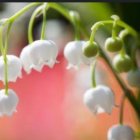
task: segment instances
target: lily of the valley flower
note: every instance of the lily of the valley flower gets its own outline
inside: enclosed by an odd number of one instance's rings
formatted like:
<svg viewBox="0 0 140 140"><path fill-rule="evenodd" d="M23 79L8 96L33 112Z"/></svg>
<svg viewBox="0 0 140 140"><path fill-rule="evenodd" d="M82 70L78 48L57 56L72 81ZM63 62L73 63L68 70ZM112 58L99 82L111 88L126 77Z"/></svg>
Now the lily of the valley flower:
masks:
<svg viewBox="0 0 140 140"><path fill-rule="evenodd" d="M134 140L134 132L132 128L126 125L115 125L109 129L108 134L108 140Z"/></svg>
<svg viewBox="0 0 140 140"><path fill-rule="evenodd" d="M91 88L85 92L83 99L85 104L89 109L91 111L95 114L97 114L105 112L109 114L111 114L112 110L113 107L115 106L114 95L112 91L109 87L101 85L96 86L98 87L92 88Z"/></svg>
<svg viewBox="0 0 140 140"><path fill-rule="evenodd" d="M19 76L21 79L22 74L21 72L22 68L22 64L19 58L13 55L8 55L6 56L7 60L7 65L8 69L7 73L8 77L8 81L15 82ZM5 75L5 68L4 59L2 55L0 58L0 81L1 79L4 83Z"/></svg>
<svg viewBox="0 0 140 140"><path fill-rule="evenodd" d="M84 55L82 51L82 49L85 43L85 41L73 41L69 42L65 47L64 50L64 55L67 60L69 63L67 67L67 69L74 67L77 68L81 65L79 64L90 64L93 60L93 58L89 58Z"/></svg>
<svg viewBox="0 0 140 140"><path fill-rule="evenodd" d="M16 107L18 103L19 100L18 97L15 92L11 89L8 90L8 95L5 94L5 89L1 89L3 90L0 90L0 116L1 116L5 115L10 116L15 112L16 112Z"/></svg>
<svg viewBox="0 0 140 140"><path fill-rule="evenodd" d="M38 71L41 71L44 65L48 65L51 69L57 61L56 62L56 58L58 54L58 49L53 41L47 40L37 40L23 48L22 52L21 52L20 56L23 66L24 70L28 73L30 73L32 68Z"/></svg>

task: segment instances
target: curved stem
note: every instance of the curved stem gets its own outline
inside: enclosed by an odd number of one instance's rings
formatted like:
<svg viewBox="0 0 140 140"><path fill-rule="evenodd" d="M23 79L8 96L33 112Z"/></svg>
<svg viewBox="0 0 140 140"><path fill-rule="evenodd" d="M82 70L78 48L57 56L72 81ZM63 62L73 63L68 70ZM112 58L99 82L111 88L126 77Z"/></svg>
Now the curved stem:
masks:
<svg viewBox="0 0 140 140"><path fill-rule="evenodd" d="M116 35L117 37L116 31L117 21L114 21L112 31L112 36L115 40Z"/></svg>
<svg viewBox="0 0 140 140"><path fill-rule="evenodd" d="M107 24L113 24L114 21L112 20L104 20L106 21L101 21L97 22L93 25L91 29L92 31L91 35L90 40L94 40L93 39L95 35L96 30L102 25ZM138 35L136 31L131 27L127 24L120 20L118 20L117 22L117 26L118 25L128 30L128 32L136 38L137 38L138 41Z"/></svg>
<svg viewBox="0 0 140 140"><path fill-rule="evenodd" d="M69 13L69 10L67 9L63 6L59 4L55 3L48 3L50 7L54 9L60 13L69 21L70 21L70 22L73 26L73 23L71 19L71 17ZM82 34L83 32L83 35L87 38L88 38L89 34L85 28L84 27L83 25L79 20L78 25L79 31L76 30L78 29L75 30L76 32L75 36L76 34L76 38L80 38L79 35L80 30ZM76 28L75 25L74 28Z"/></svg>
<svg viewBox="0 0 140 140"><path fill-rule="evenodd" d="M79 24L80 18L79 14L75 11L70 11L69 14L71 18L72 23L75 31L75 40L79 40L80 39L80 35Z"/></svg>
<svg viewBox="0 0 140 140"><path fill-rule="evenodd" d="M94 24L91 29L92 29L91 35L90 38L90 43L92 43L94 41L95 35L96 32L101 25L105 25L103 23L99 22L98 22Z"/></svg>
<svg viewBox="0 0 140 140"><path fill-rule="evenodd" d="M117 25L117 21L120 20L119 16L115 15L112 15L111 17L114 21L112 31L112 38L115 39L117 35L116 29Z"/></svg>
<svg viewBox="0 0 140 140"><path fill-rule="evenodd" d="M54 9L63 15L64 17L70 21L71 21L71 18L69 14L69 10L68 10L59 4L55 3L51 2L53 3L48 3L50 7Z"/></svg>
<svg viewBox="0 0 140 140"><path fill-rule="evenodd" d="M7 53L8 45L9 34L12 26L13 22L10 22L8 26L6 35L5 42L4 47L5 45L4 53L6 54Z"/></svg>
<svg viewBox="0 0 140 140"><path fill-rule="evenodd" d="M35 11L33 13L30 20L28 28L28 37L29 43L32 43L33 41L33 34L32 36L33 26L34 22L37 15L42 9L42 5L38 7L37 7Z"/></svg>
<svg viewBox="0 0 140 140"><path fill-rule="evenodd" d="M14 22L15 20L16 19L26 12L31 8L34 6L36 6L42 4L41 2L35 2L37 3L32 3L26 6L12 16L6 19L5 23L4 21L2 25L4 25L10 22Z"/></svg>
<svg viewBox="0 0 140 140"><path fill-rule="evenodd" d="M47 3L44 3L43 14L43 20L41 34L41 38L42 40L45 39L45 35L46 27L46 12L49 8L49 6L47 6Z"/></svg>

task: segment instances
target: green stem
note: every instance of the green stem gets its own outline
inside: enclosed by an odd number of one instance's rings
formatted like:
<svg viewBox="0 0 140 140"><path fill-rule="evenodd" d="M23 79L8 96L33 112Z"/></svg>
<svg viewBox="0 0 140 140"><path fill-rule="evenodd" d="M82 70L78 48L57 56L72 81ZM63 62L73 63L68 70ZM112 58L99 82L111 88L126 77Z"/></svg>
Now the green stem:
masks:
<svg viewBox="0 0 140 140"><path fill-rule="evenodd" d="M42 40L45 39L45 35L46 31L45 33L46 29L46 12L49 8L49 6L47 6L47 3L44 3L43 14L43 21L42 25L41 38Z"/></svg>
<svg viewBox="0 0 140 140"><path fill-rule="evenodd" d="M69 14L69 10L59 4L55 3L51 2L53 3L48 3L50 7L54 9L60 13L67 19L71 22L72 22L71 19L71 18Z"/></svg>
<svg viewBox="0 0 140 140"><path fill-rule="evenodd" d="M5 83L5 94L8 95L8 71L7 60L6 53L4 56L4 68L5 80L4 79Z"/></svg>
<svg viewBox="0 0 140 140"><path fill-rule="evenodd" d="M0 25L0 49L2 55L3 53L3 37L2 33L3 29Z"/></svg>
<svg viewBox="0 0 140 140"><path fill-rule="evenodd" d="M75 31L75 40L79 40L80 39L80 35L79 24L80 18L79 14L75 11L70 11L69 14L71 18L72 23Z"/></svg>
<svg viewBox="0 0 140 140"><path fill-rule="evenodd" d="M55 3L48 3L50 7L54 9L60 13L69 21L70 21L70 22L73 26L73 20L72 22L71 17L69 13L69 10L67 9L63 6L59 4ZM82 34L87 38L88 38L89 34L85 28L84 28L83 24L79 21L78 22L78 29L79 30L75 29L76 33L75 32L76 39L77 39L81 38L78 36L80 36L79 32L81 31ZM73 27L76 28L76 26Z"/></svg>
<svg viewBox="0 0 140 140"><path fill-rule="evenodd" d="M28 37L29 43L32 43L33 41L33 35L32 34L33 30L33 26L35 19L37 15L42 9L43 8L42 5L38 7L37 7L35 11L33 13L30 20L28 28Z"/></svg>
<svg viewBox="0 0 140 140"><path fill-rule="evenodd" d="M8 95L8 70L7 57L7 53L8 45L9 35L12 24L12 22L10 22L8 26L5 40L4 49L3 53L4 63L4 67L5 81L4 79L5 83L5 94Z"/></svg>
<svg viewBox="0 0 140 140"><path fill-rule="evenodd" d="M96 85L96 76L95 78L96 74L95 76L96 65L96 61L94 61L92 65L91 63L91 83L92 87L94 87L95 89Z"/></svg>
<svg viewBox="0 0 140 140"><path fill-rule="evenodd" d="M116 29L117 23L116 22L118 21L114 21L112 31L112 35L113 39L115 39L117 35L116 33Z"/></svg>
<svg viewBox="0 0 140 140"><path fill-rule="evenodd" d="M66 9L62 6L58 4L54 3L49 3L50 7L61 13L64 17L70 21L74 28L75 34L75 40L79 40L80 36L79 32L79 28L78 30L79 26L79 22L77 26L77 21L75 20L78 20L74 18L76 17L72 17L69 11L69 10ZM78 25L78 28L77 27Z"/></svg>
<svg viewBox="0 0 140 140"><path fill-rule="evenodd" d="M122 126L123 124L123 120L124 108L125 96L125 94L122 95L122 96L120 109L119 118L119 122Z"/></svg>
<svg viewBox="0 0 140 140"><path fill-rule="evenodd" d="M116 29L117 25L117 21L121 19L116 15L112 15L111 17L114 21L112 31L112 35L113 39L115 39L117 35Z"/></svg>
<svg viewBox="0 0 140 140"><path fill-rule="evenodd" d="M120 53L122 57L125 56L126 52L124 47L123 47L120 52Z"/></svg>
<svg viewBox="0 0 140 140"><path fill-rule="evenodd" d="M113 24L114 21L112 20L104 20L106 21L101 21L97 22L93 25L91 29L92 31L90 39L92 41L95 35L96 30L102 25L109 24ZM128 30L128 32L132 35L138 40L138 35L136 31L131 27L127 24L120 20L117 21L117 25L118 25Z"/></svg>
<svg viewBox="0 0 140 140"><path fill-rule="evenodd" d="M8 95L8 74L7 61L5 50L3 46L3 34L2 33L3 29L4 28L0 27L0 49L3 56L4 64L4 73L5 77L4 75L5 80L4 78L5 86L5 94ZM6 39L7 41L7 37L8 37L6 33ZM8 28L9 28L9 27L8 26ZM8 31L7 32L8 34ZM7 46L7 43L6 44ZM6 46L6 48L7 48L7 47Z"/></svg>
<svg viewBox="0 0 140 140"><path fill-rule="evenodd" d="M96 32L101 25L105 25L101 22L98 22L94 24L91 29L92 29L91 35L90 38L90 43L92 43L94 41L95 35Z"/></svg>
<svg viewBox="0 0 140 140"><path fill-rule="evenodd" d="M10 22L8 26L6 35L5 42L4 47L5 45L4 53L6 54L7 53L8 45L9 35L13 22Z"/></svg>
<svg viewBox="0 0 140 140"><path fill-rule="evenodd" d="M19 17L26 12L31 8L38 5L43 4L40 2L36 3L32 3L26 6L12 16L10 17L3 23L4 25L10 22L13 22Z"/></svg>

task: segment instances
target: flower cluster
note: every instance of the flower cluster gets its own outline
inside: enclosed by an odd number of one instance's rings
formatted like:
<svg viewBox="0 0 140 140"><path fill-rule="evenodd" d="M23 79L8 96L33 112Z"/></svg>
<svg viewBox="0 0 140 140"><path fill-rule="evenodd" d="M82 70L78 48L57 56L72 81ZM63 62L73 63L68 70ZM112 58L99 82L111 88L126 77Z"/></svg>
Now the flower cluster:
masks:
<svg viewBox="0 0 140 140"><path fill-rule="evenodd" d="M33 69L34 69L38 71L41 71L44 65L48 65L51 69L57 61L56 62L56 58L58 54L58 49L54 42L50 40L37 40L23 48L22 53L21 51L20 57L24 70L28 73L30 73L32 68Z"/></svg>
<svg viewBox="0 0 140 140"><path fill-rule="evenodd" d="M82 48L83 50L85 43L86 45L86 41L80 40L78 41L72 41L67 44L66 45L64 49L64 55L66 59L69 63L67 67L67 69L74 67L75 68L79 68L80 64L86 64L88 65L92 63L94 58L89 58L84 55L82 51Z"/></svg>
<svg viewBox="0 0 140 140"><path fill-rule="evenodd" d="M29 44L23 48L19 57L12 55L7 55L7 45L10 28L15 19L27 10L31 6L28 6L17 14L11 17L4 20L0 20L0 49L2 56L0 56L0 80L5 84L5 89L0 90L0 116L6 115L11 116L16 110L17 105L19 100L14 90L8 88L8 82L16 82L17 78L22 78L22 69L24 69L27 74L30 74L32 69L41 72L43 67L47 66L51 68L57 63L58 48L54 42L50 40L45 39L46 12L51 6L60 12L70 20L74 27L75 33L75 40L67 43L64 49L64 56L68 62L67 69L74 68L78 69L83 64L94 67L91 72L92 87L86 91L83 96L83 102L88 109L95 115L103 113L111 114L113 109L116 105L115 104L115 95L110 87L103 85L96 85L95 71L96 65L93 65L95 61L97 61L99 56L100 57L105 60L106 64L110 67L122 89L125 92L124 97L127 97L137 113L140 116L138 104L133 103L138 100L131 94L131 91L127 87L122 81L118 75L118 74L123 73L127 73L127 80L130 86L140 88L140 70L138 67L134 56L135 56L136 49L131 47L130 52L126 51L125 43L124 39L127 34L132 34L136 40L137 38L137 33L128 25L122 21L121 21L119 17L115 15L111 16L112 20L101 21L94 24L91 29L92 30L91 35L88 41L80 38L80 34L82 30L79 25L80 21L80 18L77 12L67 10L58 5L53 6L46 3L42 3L32 14L31 19L29 23L28 36ZM134 133L133 129L129 126L123 124L123 106L124 98L123 101L120 105L120 120L119 124L115 125L109 129L108 134L108 140L134 140ZM104 45L104 49L94 40L96 31L101 25L105 25L107 24L112 24L112 35L105 40ZM39 40L33 41L32 30L34 21L36 16L43 14L43 22L42 27L41 36ZM108 59L106 52L115 53L115 55L111 61ZM2 33L3 27L7 24L8 25L7 32L5 36L3 37ZM117 26L122 26L118 34ZM3 44L3 38L7 37L6 38ZM40 2L34 5L40 5ZM132 95L127 96L125 94L130 94Z"/></svg>
<svg viewBox="0 0 140 140"><path fill-rule="evenodd" d="M18 77L22 78L22 68L29 74L33 68L34 70L41 71L43 67L43 66L48 65L51 69L57 61L56 62L56 58L58 54L58 49L53 41L49 40L37 40L22 49L19 59L17 56L11 55L6 55L7 63L7 69L8 67L7 74L7 82L14 82L16 81ZM12 89L8 89L7 93L4 89L0 91L0 116L6 115L10 116L16 111L16 107L18 103L18 98L16 94ZM0 80L4 82L6 85L5 76L5 69L6 65L5 64L5 60L3 56L1 56L0 59Z"/></svg>
<svg viewBox="0 0 140 140"><path fill-rule="evenodd" d="M113 66L112 67L112 68L116 73L120 73L127 72L127 76L128 82L131 86L138 87L140 87L139 83L140 75L139 69L137 69L135 61L132 56L125 51L123 38L124 36L124 32L126 35L126 31L121 31L119 36L117 36L116 29L117 24L116 23L119 18L115 16L112 16L113 20L114 18L112 33L112 37L107 38L104 45L106 51L110 52L111 53L118 53L113 59L111 64L108 60L108 63ZM93 86L84 93L83 100L84 103L91 112L96 115L96 114L105 113L111 114L113 107L115 107L115 99L114 94L111 88L103 85L96 85L95 81L96 81L95 77L95 73L96 72L92 71L92 78ZM98 23L94 25L93 26L91 35L90 40L84 43L83 46L81 43L81 49L78 54L77 52L77 48L74 50L74 45L66 46L65 51L65 56L71 64L76 65L76 63L79 67L79 62L85 63L82 59L83 55L89 59L90 65L94 62L92 61L97 58L97 54L99 54L103 55L104 53L97 43L94 41L95 31L100 24L100 21L98 25ZM128 126L124 125L116 125L109 129L108 136L108 140L134 140L134 132L132 128ZM120 124L122 124L122 114L123 104L122 102L120 109ZM80 56L81 59L76 58L80 58L76 56ZM74 51L76 54L72 53ZM82 55L80 54L82 51ZM77 60L81 60L81 61L77 61Z"/></svg>

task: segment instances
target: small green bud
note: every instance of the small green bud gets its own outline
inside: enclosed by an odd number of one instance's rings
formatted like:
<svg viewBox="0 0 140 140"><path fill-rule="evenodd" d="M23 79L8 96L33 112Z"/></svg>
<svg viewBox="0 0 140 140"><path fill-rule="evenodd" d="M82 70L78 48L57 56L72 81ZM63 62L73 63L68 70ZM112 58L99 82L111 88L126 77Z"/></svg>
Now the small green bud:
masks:
<svg viewBox="0 0 140 140"><path fill-rule="evenodd" d="M123 40L121 38L117 37L115 39L111 37L109 38L107 38L105 42L105 49L109 51L110 52L117 52L121 50L123 46Z"/></svg>
<svg viewBox="0 0 140 140"><path fill-rule="evenodd" d="M83 52L86 57L93 57L97 55L98 51L98 46L96 42L90 43L92 42L87 41L84 45L82 49Z"/></svg>
<svg viewBox="0 0 140 140"><path fill-rule="evenodd" d="M113 60L113 65L116 71L120 73L123 72L129 72L127 71L131 70L132 66L132 62L131 58L127 55L126 54L123 56L120 54L118 54L118 56L117 54Z"/></svg>

